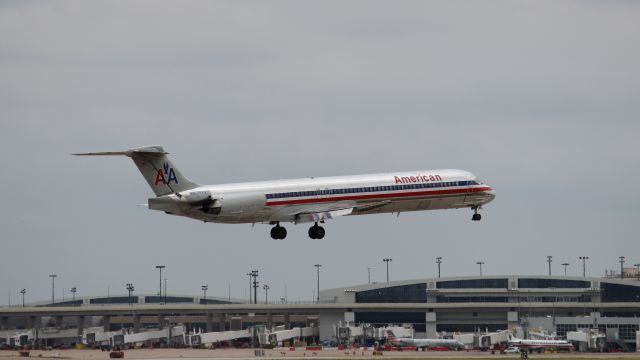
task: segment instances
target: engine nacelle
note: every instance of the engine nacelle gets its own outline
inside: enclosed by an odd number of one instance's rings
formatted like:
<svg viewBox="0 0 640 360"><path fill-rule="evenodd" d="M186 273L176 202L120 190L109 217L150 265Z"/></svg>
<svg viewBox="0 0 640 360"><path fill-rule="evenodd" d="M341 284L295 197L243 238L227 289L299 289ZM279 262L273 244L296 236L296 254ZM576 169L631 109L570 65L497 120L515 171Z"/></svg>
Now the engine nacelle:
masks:
<svg viewBox="0 0 640 360"><path fill-rule="evenodd" d="M266 200L265 195L261 193L251 193L243 192L241 193L228 193L216 200L216 205L220 205L221 209L220 215L237 215L246 212L258 211L263 208Z"/></svg>
<svg viewBox="0 0 640 360"><path fill-rule="evenodd" d="M218 200L214 199L212 194L208 191L194 191L183 195L183 198L191 209L198 209L206 213L218 214L220 212L220 208Z"/></svg>
<svg viewBox="0 0 640 360"><path fill-rule="evenodd" d="M158 210L174 214L182 213L186 211L199 210L205 213L215 215L238 215L244 212L253 212L262 209L266 200L264 194L260 193L249 193L245 192L237 193L230 193L215 196L210 191L193 191L180 194L171 194L148 199L149 209Z"/></svg>

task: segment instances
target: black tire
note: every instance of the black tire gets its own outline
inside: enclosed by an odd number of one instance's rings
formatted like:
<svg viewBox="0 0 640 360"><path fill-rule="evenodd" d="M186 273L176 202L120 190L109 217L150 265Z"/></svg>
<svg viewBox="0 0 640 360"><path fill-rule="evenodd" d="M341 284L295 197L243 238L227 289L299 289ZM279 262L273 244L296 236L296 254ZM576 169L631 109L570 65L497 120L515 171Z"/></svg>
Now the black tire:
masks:
<svg viewBox="0 0 640 360"><path fill-rule="evenodd" d="M318 226L317 225L313 225L315 226L310 227L308 232L308 236L312 239L317 239L317 230Z"/></svg>
<svg viewBox="0 0 640 360"><path fill-rule="evenodd" d="M273 240L274 239L279 239L279 233L277 225L276 227L271 228L270 234Z"/></svg>
<svg viewBox="0 0 640 360"><path fill-rule="evenodd" d="M280 228L279 233L279 238L280 240L285 239L287 235L287 231L286 228L282 227L278 227Z"/></svg>
<svg viewBox="0 0 640 360"><path fill-rule="evenodd" d="M325 235L325 231L323 227L318 226L317 228L316 235L316 239L323 239Z"/></svg>

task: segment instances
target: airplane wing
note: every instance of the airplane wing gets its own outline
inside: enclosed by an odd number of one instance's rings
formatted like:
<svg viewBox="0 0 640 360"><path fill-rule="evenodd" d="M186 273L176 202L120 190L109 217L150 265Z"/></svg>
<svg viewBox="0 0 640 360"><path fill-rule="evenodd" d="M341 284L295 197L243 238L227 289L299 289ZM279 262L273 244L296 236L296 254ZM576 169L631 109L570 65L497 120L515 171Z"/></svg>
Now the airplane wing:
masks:
<svg viewBox="0 0 640 360"><path fill-rule="evenodd" d="M339 209L324 211L320 211L302 212L295 215L295 224L310 222L320 222L326 219L331 219L336 217L348 215L352 213L354 208L352 206L347 208Z"/></svg>
<svg viewBox="0 0 640 360"><path fill-rule="evenodd" d="M357 212L363 212L375 209L390 203L390 201L378 202L358 205L355 201L340 201L330 203L306 205L297 205L285 207L277 211L272 217L272 221L293 221L295 224L311 222L320 222L328 219L332 219L341 216L345 216Z"/></svg>

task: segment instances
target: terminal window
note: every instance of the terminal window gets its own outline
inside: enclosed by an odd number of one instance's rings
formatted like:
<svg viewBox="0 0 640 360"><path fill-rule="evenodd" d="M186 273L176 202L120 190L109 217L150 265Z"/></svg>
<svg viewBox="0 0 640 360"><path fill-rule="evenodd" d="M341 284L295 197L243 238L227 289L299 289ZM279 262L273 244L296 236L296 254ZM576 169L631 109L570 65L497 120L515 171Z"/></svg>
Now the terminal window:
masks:
<svg viewBox="0 0 640 360"><path fill-rule="evenodd" d="M425 282L420 284L417 284L401 286L397 286L370 290L358 292L356 294L356 303L423 303L427 302L426 293L426 286Z"/></svg>
<svg viewBox="0 0 640 360"><path fill-rule="evenodd" d="M461 280L439 281L435 284L438 289L454 289L477 288L507 288L508 283L508 279L504 278L500 278L494 279L489 278L485 279L477 279Z"/></svg>
<svg viewBox="0 0 640 360"><path fill-rule="evenodd" d="M531 278L519 278L518 281L518 287L521 288L590 288L590 281L574 280L551 279Z"/></svg>

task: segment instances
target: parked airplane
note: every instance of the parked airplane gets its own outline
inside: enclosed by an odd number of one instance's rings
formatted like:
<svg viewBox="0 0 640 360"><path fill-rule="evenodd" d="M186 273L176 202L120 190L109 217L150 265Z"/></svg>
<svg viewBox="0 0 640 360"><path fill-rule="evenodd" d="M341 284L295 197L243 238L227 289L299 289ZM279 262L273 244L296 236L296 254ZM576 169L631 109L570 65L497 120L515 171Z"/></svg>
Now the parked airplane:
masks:
<svg viewBox="0 0 640 360"><path fill-rule="evenodd" d="M423 349L437 347L444 347L452 349L463 349L464 345L460 341L453 339L427 339L405 338L396 338L392 330L387 330L387 342L395 346L412 346L418 349Z"/></svg>
<svg viewBox="0 0 640 360"><path fill-rule="evenodd" d="M84 156L117 155L131 157L157 197L148 199L148 208L179 216L183 216L206 222L229 223L267 223L273 225L270 236L274 239L284 239L288 231L279 223L290 222L296 224L310 222L316 223L308 230L309 237L313 239L323 239L326 230L317 224L339 216L459 208L471 208L474 212L471 220L478 221L482 218L478 211L482 206L495 198L494 190L476 179L475 175L462 170L435 170L350 176L313 178L213 185L199 185L185 178L171 162L162 146L150 146L125 151L81 153L75 154Z"/></svg>
<svg viewBox="0 0 640 360"><path fill-rule="evenodd" d="M522 349L526 349L542 351L543 350L553 348L559 350L571 351L573 349L573 345L569 342L565 340L545 340L523 339L516 338L509 334L509 345L518 347Z"/></svg>

